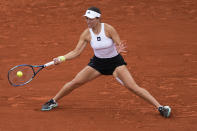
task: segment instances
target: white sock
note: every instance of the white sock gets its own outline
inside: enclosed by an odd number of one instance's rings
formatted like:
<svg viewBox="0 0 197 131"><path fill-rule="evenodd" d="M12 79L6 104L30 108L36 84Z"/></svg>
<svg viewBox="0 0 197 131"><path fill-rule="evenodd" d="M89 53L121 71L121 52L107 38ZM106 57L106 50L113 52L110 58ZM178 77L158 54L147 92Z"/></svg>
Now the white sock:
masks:
<svg viewBox="0 0 197 131"><path fill-rule="evenodd" d="M115 77L118 82L122 85L124 86L124 83L117 77Z"/></svg>

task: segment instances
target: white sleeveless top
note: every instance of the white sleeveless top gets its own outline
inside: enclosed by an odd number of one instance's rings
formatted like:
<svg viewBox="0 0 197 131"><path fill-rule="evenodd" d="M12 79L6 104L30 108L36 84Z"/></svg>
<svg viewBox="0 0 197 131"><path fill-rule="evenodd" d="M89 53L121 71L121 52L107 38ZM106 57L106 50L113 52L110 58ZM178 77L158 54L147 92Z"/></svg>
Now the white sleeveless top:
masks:
<svg viewBox="0 0 197 131"><path fill-rule="evenodd" d="M101 23L101 30L99 34L97 35L93 33L92 28L89 29L91 35L91 39L90 43L92 48L93 48L95 56L99 58L111 58L118 55L118 52L117 51L114 43L113 40L105 35L104 24L105 23Z"/></svg>

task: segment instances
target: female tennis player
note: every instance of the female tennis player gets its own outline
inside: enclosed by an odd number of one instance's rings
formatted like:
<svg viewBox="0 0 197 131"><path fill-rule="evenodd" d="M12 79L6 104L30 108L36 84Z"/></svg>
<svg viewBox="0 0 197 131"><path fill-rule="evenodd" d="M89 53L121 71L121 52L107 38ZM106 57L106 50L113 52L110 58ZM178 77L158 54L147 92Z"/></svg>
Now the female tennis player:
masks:
<svg viewBox="0 0 197 131"><path fill-rule="evenodd" d="M80 55L88 43L90 43L92 48L93 48L94 54L87 66L86 66L76 75L74 79L64 85L62 89L58 92L54 98L45 103L42 107L41 111L48 111L58 106L57 101L61 99L63 96L67 95L77 88L89 81L90 81L102 75L112 75L121 83L132 92L144 99L157 108L160 113L163 117L169 117L172 109L168 106L163 106L146 90L138 86L132 77L126 66L127 65L120 53L125 52L125 48L124 43L122 43L116 30L110 25L105 23L101 23L101 13L99 9L95 7L89 7L84 16L86 19L88 27L81 35L77 45L75 49L68 53L64 55L65 59L68 60L75 58ZM58 58L54 58L54 64L58 64L62 62Z"/></svg>

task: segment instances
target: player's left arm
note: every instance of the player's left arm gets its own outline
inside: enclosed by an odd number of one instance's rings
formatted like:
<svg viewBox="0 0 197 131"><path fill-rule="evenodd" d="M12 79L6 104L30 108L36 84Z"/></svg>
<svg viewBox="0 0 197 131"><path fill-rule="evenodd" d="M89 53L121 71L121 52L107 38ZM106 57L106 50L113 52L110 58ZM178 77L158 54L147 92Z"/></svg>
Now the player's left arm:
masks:
<svg viewBox="0 0 197 131"><path fill-rule="evenodd" d="M126 43L121 41L119 35L114 27L110 25L106 24L105 27L106 31L106 35L110 38L112 39L116 46L117 50L119 53L124 52L126 52L126 44L125 46Z"/></svg>

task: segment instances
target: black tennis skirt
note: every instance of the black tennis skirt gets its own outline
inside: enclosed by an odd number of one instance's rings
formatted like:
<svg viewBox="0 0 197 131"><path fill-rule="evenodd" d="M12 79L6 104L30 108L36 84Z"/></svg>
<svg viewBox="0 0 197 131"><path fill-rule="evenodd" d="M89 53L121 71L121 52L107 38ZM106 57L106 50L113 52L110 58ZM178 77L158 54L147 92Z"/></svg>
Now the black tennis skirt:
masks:
<svg viewBox="0 0 197 131"><path fill-rule="evenodd" d="M110 58L99 58L95 56L94 56L90 59L90 63L89 61L88 65L93 68L99 72L104 75L112 75L114 71L116 68L117 67L123 65L127 65L127 64L124 60L122 56L119 53L117 56Z"/></svg>

